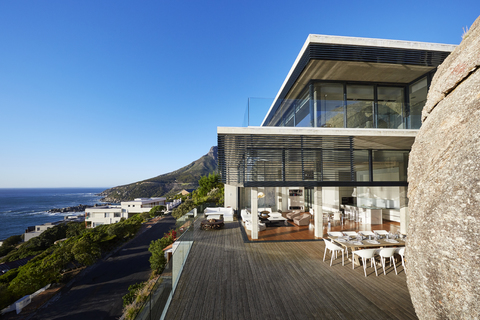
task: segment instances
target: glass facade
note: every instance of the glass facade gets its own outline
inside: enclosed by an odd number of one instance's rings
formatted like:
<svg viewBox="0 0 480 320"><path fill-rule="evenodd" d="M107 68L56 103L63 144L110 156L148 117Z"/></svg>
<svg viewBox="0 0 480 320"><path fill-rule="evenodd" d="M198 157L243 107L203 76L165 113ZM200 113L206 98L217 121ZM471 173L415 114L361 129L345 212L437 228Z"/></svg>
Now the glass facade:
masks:
<svg viewBox="0 0 480 320"><path fill-rule="evenodd" d="M347 128L374 128L374 87L370 85L347 85L346 90Z"/></svg>
<svg viewBox="0 0 480 320"><path fill-rule="evenodd" d="M344 88L343 84L335 83L315 83L314 86L313 96L314 112L315 116L314 127L323 127L344 128L344 93L343 95Z"/></svg>
<svg viewBox="0 0 480 320"><path fill-rule="evenodd" d="M410 127L415 128L420 128L421 124L421 115L423 107L426 103L428 87L428 80L426 76L411 85L409 88L410 113Z"/></svg>
<svg viewBox="0 0 480 320"><path fill-rule="evenodd" d="M398 129L405 129L404 122L405 109L404 96L404 87L382 87L378 86L377 89L377 105L378 103L377 111L377 128Z"/></svg>
<svg viewBox="0 0 480 320"><path fill-rule="evenodd" d="M379 150L373 150L372 165L373 163L373 181L407 181L407 172L409 151L401 151Z"/></svg>
<svg viewBox="0 0 480 320"><path fill-rule="evenodd" d="M392 129L419 129L421 125L421 112L426 100L428 88L428 76L408 85L401 84L363 83L337 83L318 81L314 80L304 88L298 99L291 99L282 101L271 123L266 125L294 127L320 127L343 128L369 128Z"/></svg>

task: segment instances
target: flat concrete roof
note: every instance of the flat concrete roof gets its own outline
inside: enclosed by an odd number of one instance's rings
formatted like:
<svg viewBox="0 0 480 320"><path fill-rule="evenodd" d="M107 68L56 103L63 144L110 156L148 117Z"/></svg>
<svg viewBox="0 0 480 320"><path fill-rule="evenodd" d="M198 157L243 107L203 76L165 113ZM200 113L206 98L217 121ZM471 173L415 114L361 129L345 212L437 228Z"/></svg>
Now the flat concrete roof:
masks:
<svg viewBox="0 0 480 320"><path fill-rule="evenodd" d="M275 135L279 136L283 135L296 136L338 136L350 136L354 137L354 145L356 149L387 149L408 150L410 149L419 130L403 129L382 129L326 128L296 127L255 127L217 127L217 134L222 135Z"/></svg>
<svg viewBox="0 0 480 320"><path fill-rule="evenodd" d="M354 37L311 34L307 38L301 52L302 53L310 43L322 43L326 44L349 45L380 47L388 48L411 49L418 50L441 51L446 51L450 52L454 50L457 45L435 43L411 41L400 40L396 40L373 38Z"/></svg>
<svg viewBox="0 0 480 320"><path fill-rule="evenodd" d="M217 134L247 134L296 135L323 136L382 136L386 137L390 136L395 137L415 137L419 130L407 129L374 129L352 128L324 128L302 127L271 127L252 126L248 127L217 127Z"/></svg>

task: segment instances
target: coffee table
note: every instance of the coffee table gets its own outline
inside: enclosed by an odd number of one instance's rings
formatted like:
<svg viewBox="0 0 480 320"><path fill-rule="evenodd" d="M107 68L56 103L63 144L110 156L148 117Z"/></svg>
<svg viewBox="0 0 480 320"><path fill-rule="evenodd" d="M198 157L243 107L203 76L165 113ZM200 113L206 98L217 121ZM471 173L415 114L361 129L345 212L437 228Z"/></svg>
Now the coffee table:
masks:
<svg viewBox="0 0 480 320"><path fill-rule="evenodd" d="M280 215L281 216L272 216L267 219L269 223L274 223L278 222L283 221L285 225L288 225L288 219L287 219Z"/></svg>

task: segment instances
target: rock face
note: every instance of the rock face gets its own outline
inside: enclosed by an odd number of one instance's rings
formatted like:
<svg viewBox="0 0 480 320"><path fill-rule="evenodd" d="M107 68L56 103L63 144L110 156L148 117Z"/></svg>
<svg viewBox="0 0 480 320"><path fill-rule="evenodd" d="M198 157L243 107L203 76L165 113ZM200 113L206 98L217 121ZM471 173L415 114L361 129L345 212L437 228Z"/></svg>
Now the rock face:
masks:
<svg viewBox="0 0 480 320"><path fill-rule="evenodd" d="M408 170L409 184L409 201L410 220L406 255L407 263L407 283L417 315L420 319L479 319L480 283L480 16L472 26L462 42L440 67L434 77L422 115L423 124L412 148Z"/></svg>

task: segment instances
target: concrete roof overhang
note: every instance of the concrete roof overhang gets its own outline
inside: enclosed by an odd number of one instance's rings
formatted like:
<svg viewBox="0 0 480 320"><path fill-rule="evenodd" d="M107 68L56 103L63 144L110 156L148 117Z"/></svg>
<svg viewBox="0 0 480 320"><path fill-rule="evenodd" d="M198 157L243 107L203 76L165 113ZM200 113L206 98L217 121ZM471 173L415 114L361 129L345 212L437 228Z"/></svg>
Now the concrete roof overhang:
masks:
<svg viewBox="0 0 480 320"><path fill-rule="evenodd" d="M408 84L436 68L456 46L452 45L420 42L364 38L317 35L309 35L276 97L262 124L267 124L279 106L279 101L286 99L295 99L305 87L310 80L343 81L390 83L397 83Z"/></svg>
<svg viewBox="0 0 480 320"><path fill-rule="evenodd" d="M299 136L320 137L324 136L345 137L353 137L354 149L395 150L410 150L414 142L418 130L379 129L371 129L317 128L277 127L217 127L217 135L264 135L281 136L285 135L292 136Z"/></svg>

